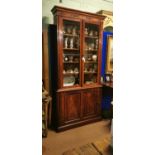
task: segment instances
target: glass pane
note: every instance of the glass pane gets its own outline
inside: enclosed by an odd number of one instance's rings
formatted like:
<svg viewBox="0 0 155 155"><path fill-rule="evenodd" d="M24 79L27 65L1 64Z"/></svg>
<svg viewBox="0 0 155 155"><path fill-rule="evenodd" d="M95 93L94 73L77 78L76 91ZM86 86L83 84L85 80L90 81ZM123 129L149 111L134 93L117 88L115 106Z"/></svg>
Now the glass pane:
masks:
<svg viewBox="0 0 155 155"><path fill-rule="evenodd" d="M80 84L80 32L80 24L79 22L64 20L63 23L63 85L64 87L71 86L76 86Z"/></svg>
<svg viewBox="0 0 155 155"><path fill-rule="evenodd" d="M97 81L98 64L98 53L99 37L99 26L97 25L91 24L87 24L86 22L85 27L84 33L85 38L84 47L84 56L85 60L84 65L84 84L89 84L96 83Z"/></svg>

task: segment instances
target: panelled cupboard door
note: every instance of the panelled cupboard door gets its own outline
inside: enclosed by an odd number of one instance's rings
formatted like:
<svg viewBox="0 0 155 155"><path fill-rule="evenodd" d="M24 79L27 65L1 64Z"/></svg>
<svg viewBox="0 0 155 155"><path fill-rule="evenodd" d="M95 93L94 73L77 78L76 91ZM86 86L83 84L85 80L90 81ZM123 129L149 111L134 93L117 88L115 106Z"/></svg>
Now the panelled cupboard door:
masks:
<svg viewBox="0 0 155 155"><path fill-rule="evenodd" d="M86 89L88 90L84 90L82 93L82 115L83 119L96 116L100 114L101 105L101 101L100 103L101 100L100 98L101 96L99 94L100 89Z"/></svg>
<svg viewBox="0 0 155 155"><path fill-rule="evenodd" d="M67 92L62 94L62 99L60 103L60 110L63 114L63 117L62 114L60 118L64 117L62 118L65 118L61 121L64 121L61 123L65 124L68 123L72 123L80 120L81 112L81 92L79 91L76 91L72 92Z"/></svg>
<svg viewBox="0 0 155 155"><path fill-rule="evenodd" d="M60 18L60 24L61 22L59 29L60 29L59 34L60 32L59 43L59 48L61 52L59 54L59 58L60 64L62 64L60 68L61 76L60 74L61 80L61 86L62 88L75 87L79 87L81 84L81 42L81 37L82 23L80 19L74 19L66 18L62 17L64 18Z"/></svg>

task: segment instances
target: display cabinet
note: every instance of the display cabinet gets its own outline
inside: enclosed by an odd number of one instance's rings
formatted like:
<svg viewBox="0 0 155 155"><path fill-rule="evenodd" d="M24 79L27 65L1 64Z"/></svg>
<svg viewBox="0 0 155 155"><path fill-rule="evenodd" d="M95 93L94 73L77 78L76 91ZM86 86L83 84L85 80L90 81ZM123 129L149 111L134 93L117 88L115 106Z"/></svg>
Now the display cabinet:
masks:
<svg viewBox="0 0 155 155"><path fill-rule="evenodd" d="M100 83L101 56L101 54L103 21L104 17L100 15L80 11L56 6L51 10L54 16L54 24L55 24L49 34L51 39L49 43L51 47L50 54L50 61L49 65L50 71L50 78L53 83L54 84L50 84L51 89L51 93L53 97L53 106L55 116L53 122L55 122L55 126L58 131L70 128L76 126L99 120L101 117L100 113L101 105L101 89L102 85Z"/></svg>

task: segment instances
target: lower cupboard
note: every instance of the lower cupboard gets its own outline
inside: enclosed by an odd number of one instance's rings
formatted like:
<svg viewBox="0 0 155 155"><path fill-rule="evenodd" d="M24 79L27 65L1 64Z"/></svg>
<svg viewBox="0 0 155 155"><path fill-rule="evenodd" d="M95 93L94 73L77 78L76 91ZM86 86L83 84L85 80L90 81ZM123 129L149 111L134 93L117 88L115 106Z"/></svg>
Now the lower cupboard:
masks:
<svg viewBox="0 0 155 155"><path fill-rule="evenodd" d="M101 99L102 89L99 87L95 88L92 88L79 90L73 90L63 91L57 92L57 97L54 108L55 114L54 120L55 124L55 128L59 131L71 128L100 120L101 120Z"/></svg>

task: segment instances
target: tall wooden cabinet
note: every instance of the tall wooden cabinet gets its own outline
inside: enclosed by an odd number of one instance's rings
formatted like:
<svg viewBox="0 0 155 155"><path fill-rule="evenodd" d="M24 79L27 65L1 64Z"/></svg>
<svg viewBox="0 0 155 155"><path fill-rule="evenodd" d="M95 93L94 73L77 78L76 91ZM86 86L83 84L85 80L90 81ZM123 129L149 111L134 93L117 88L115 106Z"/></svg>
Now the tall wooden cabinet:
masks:
<svg viewBox="0 0 155 155"><path fill-rule="evenodd" d="M51 73L50 74L50 78L52 83L51 92L53 99L53 121L54 125L58 131L64 130L70 128L92 122L96 121L101 119L101 96L102 96L100 80L101 60L102 39L102 35L103 21L104 17L100 15L80 11L56 6L52 10L54 17L54 25L49 32L49 35L51 39L49 43L51 47L50 50L50 61L49 65Z"/></svg>

